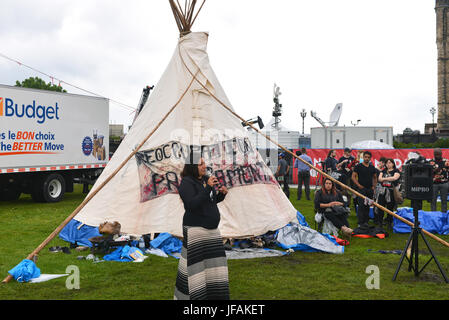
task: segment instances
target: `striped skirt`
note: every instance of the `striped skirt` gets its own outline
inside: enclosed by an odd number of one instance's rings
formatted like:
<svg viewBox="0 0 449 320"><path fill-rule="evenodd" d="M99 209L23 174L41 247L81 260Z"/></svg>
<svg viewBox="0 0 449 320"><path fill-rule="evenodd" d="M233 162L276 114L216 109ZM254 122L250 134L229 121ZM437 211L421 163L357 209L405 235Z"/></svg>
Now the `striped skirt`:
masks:
<svg viewBox="0 0 449 320"><path fill-rule="evenodd" d="M183 226L183 244L178 267L174 297L175 300L229 300L229 290L227 260L221 236L218 229L208 229L200 227L195 227Z"/></svg>

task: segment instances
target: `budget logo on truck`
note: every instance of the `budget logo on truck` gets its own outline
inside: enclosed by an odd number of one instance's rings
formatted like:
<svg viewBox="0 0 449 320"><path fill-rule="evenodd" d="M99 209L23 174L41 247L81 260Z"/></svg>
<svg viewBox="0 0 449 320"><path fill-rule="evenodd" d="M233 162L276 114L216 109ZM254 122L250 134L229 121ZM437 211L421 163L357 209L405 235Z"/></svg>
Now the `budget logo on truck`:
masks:
<svg viewBox="0 0 449 320"><path fill-rule="evenodd" d="M13 99L4 97L0 97L0 116L9 117L26 118L31 119L35 119L37 123L42 124L49 120L59 120L60 118L58 102L55 102L54 106L48 105L48 106L41 104L35 100L31 102L25 103L16 103Z"/></svg>

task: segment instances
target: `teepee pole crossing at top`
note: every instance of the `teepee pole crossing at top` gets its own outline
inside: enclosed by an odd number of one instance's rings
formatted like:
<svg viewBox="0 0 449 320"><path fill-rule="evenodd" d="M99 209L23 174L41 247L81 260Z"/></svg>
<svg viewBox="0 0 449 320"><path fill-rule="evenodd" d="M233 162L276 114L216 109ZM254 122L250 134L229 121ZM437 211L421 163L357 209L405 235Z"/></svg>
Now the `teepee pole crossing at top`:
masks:
<svg viewBox="0 0 449 320"><path fill-rule="evenodd" d="M169 0L170 5L181 36L183 36L191 32L191 28L203 6L206 0L204 0L194 16L195 7L198 0L189 1L185 1L184 11L178 0L174 1L175 0Z"/></svg>

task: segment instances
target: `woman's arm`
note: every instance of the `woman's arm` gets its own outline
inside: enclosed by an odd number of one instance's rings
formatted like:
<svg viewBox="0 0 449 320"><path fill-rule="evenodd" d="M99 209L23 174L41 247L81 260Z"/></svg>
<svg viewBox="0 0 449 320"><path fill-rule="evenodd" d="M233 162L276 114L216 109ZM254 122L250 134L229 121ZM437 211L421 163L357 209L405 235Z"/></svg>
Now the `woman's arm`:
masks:
<svg viewBox="0 0 449 320"><path fill-rule="evenodd" d="M395 181L399 179L400 177L400 175L397 171L393 176L393 177L388 178L391 179L388 181Z"/></svg>
<svg viewBox="0 0 449 320"><path fill-rule="evenodd" d="M333 206L339 206L343 205L343 203L338 201L331 201L333 202L325 203L320 203L320 207L323 208L329 208Z"/></svg>
<svg viewBox="0 0 449 320"><path fill-rule="evenodd" d="M400 175L397 171L392 177L388 177L384 178L381 180L381 176L379 176L379 181L381 182L383 181L387 181L392 182L398 180L400 177Z"/></svg>
<svg viewBox="0 0 449 320"><path fill-rule="evenodd" d="M335 205L343 205L343 203L338 201L333 201L326 203L322 202L322 194L321 192L317 192L317 193L315 196L315 207L316 211L318 208L329 208ZM339 199L340 198L336 199L339 200Z"/></svg>

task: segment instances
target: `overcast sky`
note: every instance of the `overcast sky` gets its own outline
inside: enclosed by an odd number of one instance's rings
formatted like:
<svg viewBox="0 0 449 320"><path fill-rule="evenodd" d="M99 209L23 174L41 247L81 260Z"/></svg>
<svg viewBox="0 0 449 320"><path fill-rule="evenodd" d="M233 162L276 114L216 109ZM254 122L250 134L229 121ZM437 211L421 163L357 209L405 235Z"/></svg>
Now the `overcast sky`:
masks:
<svg viewBox="0 0 449 320"><path fill-rule="evenodd" d="M310 127L321 126L309 115L312 109L325 121L329 121L329 116L336 103L344 103L339 125L351 126L351 122L360 119L360 126L393 126L394 134L401 133L407 127L423 132L425 122L432 123L430 107L437 107L437 63L435 0L322 0L318 1L304 0L207 0L193 27L193 31L209 31L208 53L212 67L237 113L247 119L260 115L267 124L270 120L273 107L273 84L277 84L281 91L280 101L283 106L282 125L291 130L302 130L300 111L306 108L305 133L310 133ZM28 1L2 0L0 4L1 20L0 36L1 42L0 53L15 59L69 83L133 107L137 107L143 88L147 85L156 85L171 57L177 44L178 30L167 0L91 1L40 0ZM47 82L52 80L0 57L0 83L10 85L32 76L39 76ZM133 116L130 110L111 101L110 108L110 123L131 124ZM86 94L67 85L62 84L68 92Z"/></svg>

